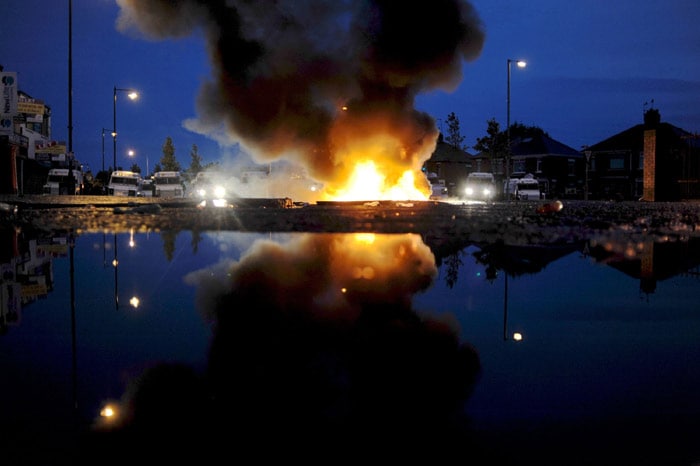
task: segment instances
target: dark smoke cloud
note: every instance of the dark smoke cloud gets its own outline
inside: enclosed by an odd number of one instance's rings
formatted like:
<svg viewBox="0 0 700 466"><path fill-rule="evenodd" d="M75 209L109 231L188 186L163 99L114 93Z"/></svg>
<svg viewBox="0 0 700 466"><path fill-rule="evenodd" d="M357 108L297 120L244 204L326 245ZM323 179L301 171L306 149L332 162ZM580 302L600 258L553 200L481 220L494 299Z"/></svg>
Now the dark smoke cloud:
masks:
<svg viewBox="0 0 700 466"><path fill-rule="evenodd" d="M437 135L434 119L414 109L416 94L434 89L452 90L461 82L462 61L475 59L482 49L484 38L483 27L473 7L467 2L458 0L402 1L388 0L344 1L303 0L253 1L237 0L118 0L121 10L117 26L122 30L137 29L147 36L158 39L173 38L203 32L213 64L213 79L201 88L197 102L201 123L213 131L222 127L251 150L260 161L286 158L305 166L311 175L323 181L332 181L348 162L339 154L345 139L372 137L379 131L399 139L402 149L395 154L396 162L408 169L419 167L432 153ZM347 104L348 112L340 109Z"/></svg>

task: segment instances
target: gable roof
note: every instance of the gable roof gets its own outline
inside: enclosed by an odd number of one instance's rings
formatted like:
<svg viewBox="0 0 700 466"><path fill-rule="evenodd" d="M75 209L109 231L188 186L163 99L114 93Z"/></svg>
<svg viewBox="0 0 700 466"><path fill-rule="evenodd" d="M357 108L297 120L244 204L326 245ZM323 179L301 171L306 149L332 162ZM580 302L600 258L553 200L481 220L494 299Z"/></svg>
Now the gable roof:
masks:
<svg viewBox="0 0 700 466"><path fill-rule="evenodd" d="M434 151L429 160L430 162L451 163L465 163L473 156L465 151L445 142L440 138L436 145L435 151Z"/></svg>
<svg viewBox="0 0 700 466"><path fill-rule="evenodd" d="M634 152L643 152L644 132L647 127L643 124L637 124L589 147L586 149L593 152L611 152L623 150L630 150ZM700 148L700 138L680 128L668 123L658 123L655 127L659 136L668 141L681 141L689 147L694 148Z"/></svg>
<svg viewBox="0 0 700 466"><path fill-rule="evenodd" d="M564 157L568 158L575 157L582 157L582 153L573 148L553 139L545 134L536 134L532 136L523 138L513 141L511 152L513 156L535 156Z"/></svg>

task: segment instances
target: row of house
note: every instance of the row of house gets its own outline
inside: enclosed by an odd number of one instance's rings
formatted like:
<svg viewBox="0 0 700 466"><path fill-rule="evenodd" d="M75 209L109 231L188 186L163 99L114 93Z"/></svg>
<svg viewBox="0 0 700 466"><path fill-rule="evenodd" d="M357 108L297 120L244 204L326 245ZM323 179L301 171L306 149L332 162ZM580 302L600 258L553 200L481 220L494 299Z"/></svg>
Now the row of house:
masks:
<svg viewBox="0 0 700 466"><path fill-rule="evenodd" d="M644 121L604 140L577 150L550 137L544 132L512 140L509 170L506 170L506 158L485 153L471 154L447 143L440 137L434 153L424 164L424 169L442 179L454 196L468 174L472 172L491 172L502 187L507 172L512 178L532 174L539 182L541 190L547 198L664 201L700 199L700 136L661 121L659 110L651 108L644 113Z"/></svg>

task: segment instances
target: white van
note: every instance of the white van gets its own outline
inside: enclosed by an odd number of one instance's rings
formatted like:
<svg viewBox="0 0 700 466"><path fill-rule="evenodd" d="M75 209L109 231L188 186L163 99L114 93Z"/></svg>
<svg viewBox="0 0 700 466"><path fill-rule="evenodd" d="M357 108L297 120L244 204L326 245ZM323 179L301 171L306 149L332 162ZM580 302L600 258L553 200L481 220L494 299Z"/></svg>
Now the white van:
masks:
<svg viewBox="0 0 700 466"><path fill-rule="evenodd" d="M74 182L74 186L69 188L69 173L71 169L67 168L52 168L49 171L46 183L43 186L43 194L70 194L72 195L81 194L84 186L83 173L78 169L72 168Z"/></svg>
<svg viewBox="0 0 700 466"><path fill-rule="evenodd" d="M525 200L537 200L542 199L542 193L541 193L538 180L534 179L530 173L521 178L511 178L506 186L504 183L504 193L506 193L510 199Z"/></svg>
<svg viewBox="0 0 700 466"><path fill-rule="evenodd" d="M155 197L184 197L184 192L182 180L180 172L176 171L162 171L154 173L152 178L155 186Z"/></svg>
<svg viewBox="0 0 700 466"><path fill-rule="evenodd" d="M137 172L127 171L120 170L112 172L107 188L107 195L136 197L140 187L141 176Z"/></svg>
<svg viewBox="0 0 700 466"><path fill-rule="evenodd" d="M461 197L472 200L493 200L496 194L496 185L494 176L492 173L482 172L473 172L468 174Z"/></svg>

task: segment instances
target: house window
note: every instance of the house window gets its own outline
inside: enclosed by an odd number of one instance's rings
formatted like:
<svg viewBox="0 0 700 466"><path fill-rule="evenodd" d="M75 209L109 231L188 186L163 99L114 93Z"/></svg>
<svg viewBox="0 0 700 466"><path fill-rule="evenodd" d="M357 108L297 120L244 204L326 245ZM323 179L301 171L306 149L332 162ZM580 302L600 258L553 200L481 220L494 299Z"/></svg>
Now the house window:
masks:
<svg viewBox="0 0 700 466"><path fill-rule="evenodd" d="M572 159L568 159L567 162L568 175L570 176L574 176L576 175L575 168L575 161Z"/></svg>
<svg viewBox="0 0 700 466"><path fill-rule="evenodd" d="M542 159L538 158L536 161L536 173L541 173L542 171Z"/></svg>
<svg viewBox="0 0 700 466"><path fill-rule="evenodd" d="M525 171L525 161L523 160L514 160L513 165L513 172L516 173L524 173Z"/></svg>
<svg viewBox="0 0 700 466"><path fill-rule="evenodd" d="M616 157L611 157L609 161L609 168L612 170L621 170L625 168L624 159L624 157L620 156L619 157L615 156Z"/></svg>
<svg viewBox="0 0 700 466"><path fill-rule="evenodd" d="M639 158L639 162L638 169L642 169L643 171L644 165L644 152L642 151L640 151Z"/></svg>

